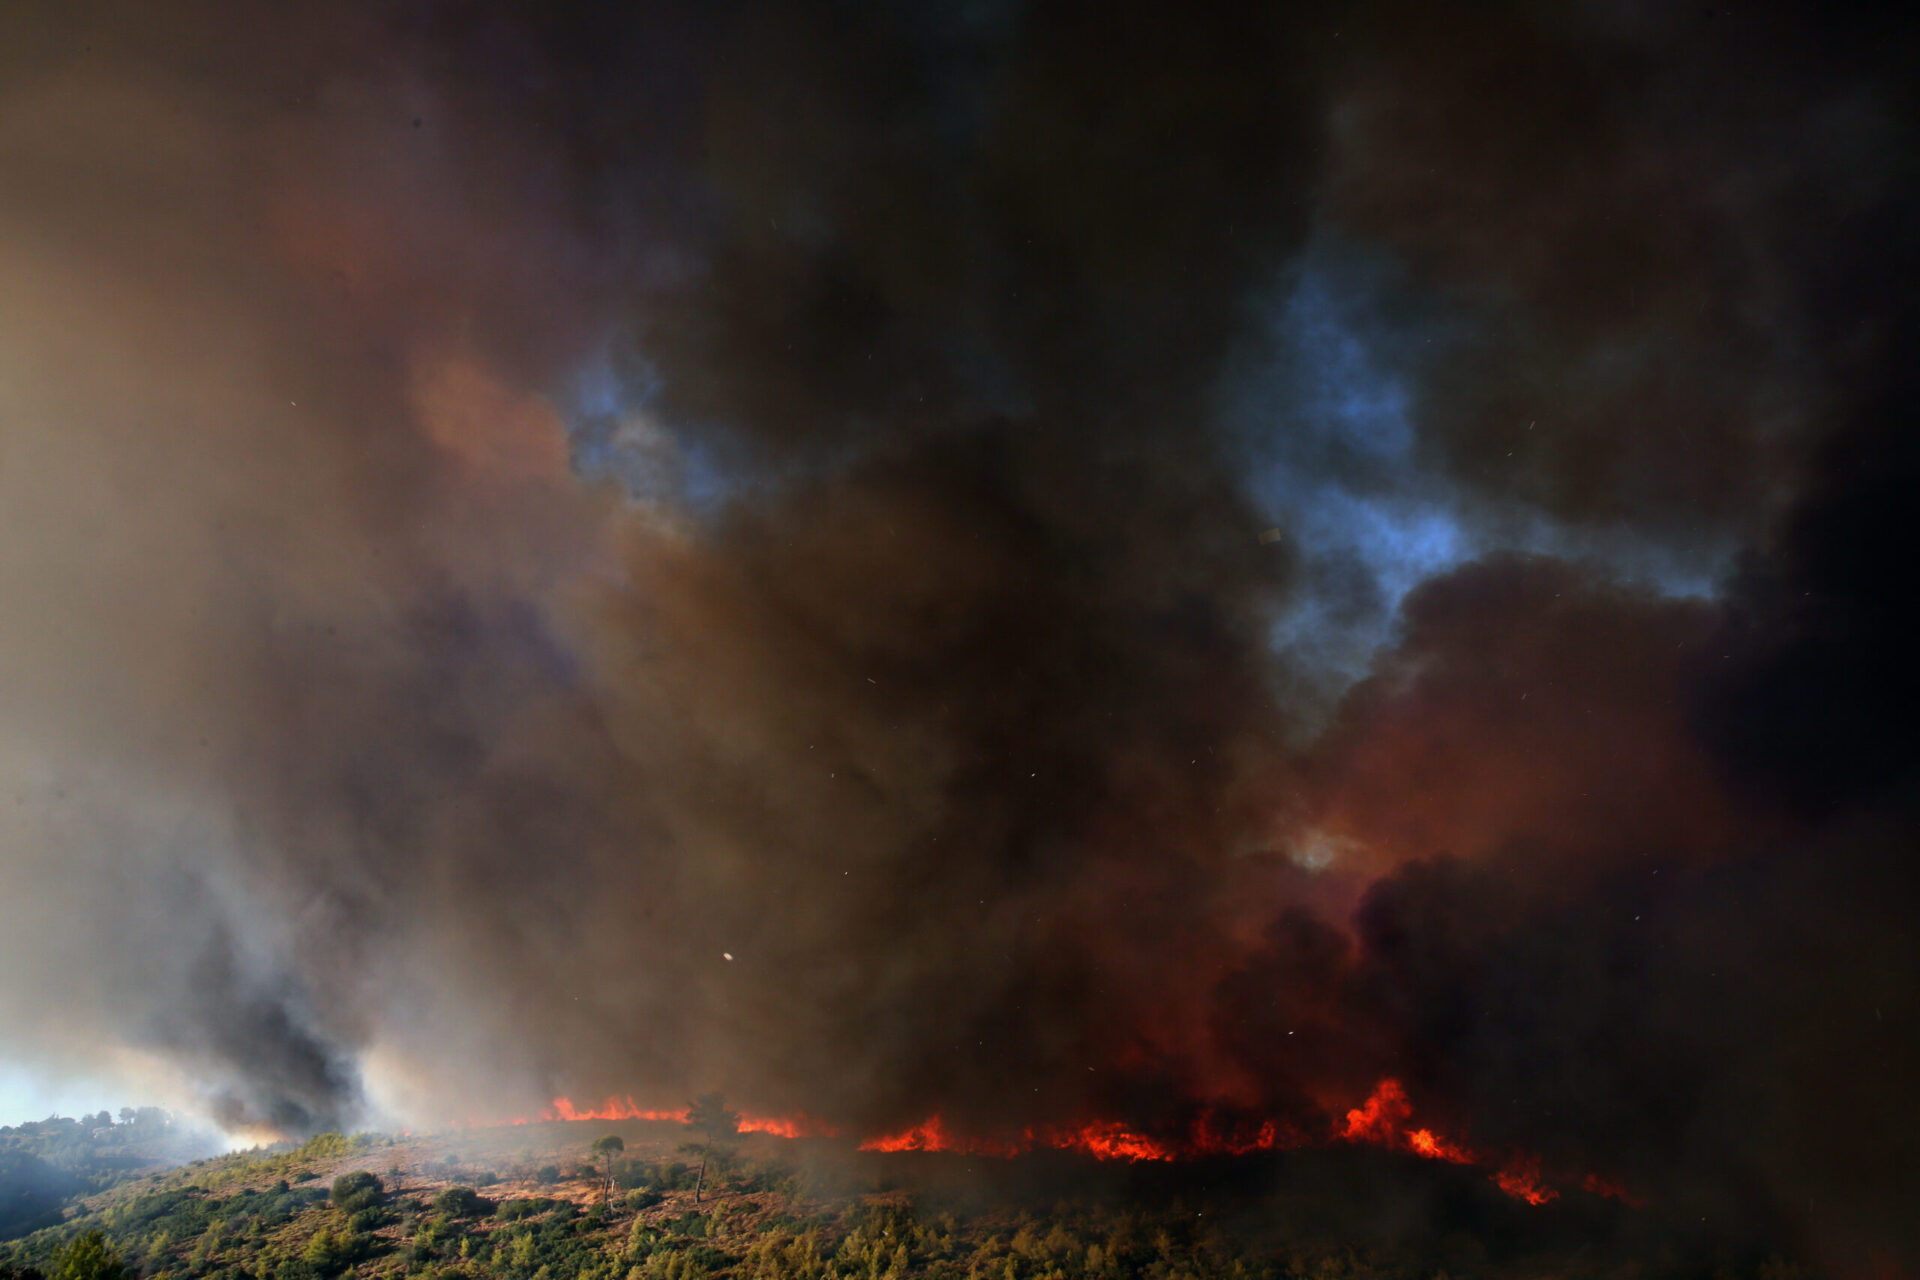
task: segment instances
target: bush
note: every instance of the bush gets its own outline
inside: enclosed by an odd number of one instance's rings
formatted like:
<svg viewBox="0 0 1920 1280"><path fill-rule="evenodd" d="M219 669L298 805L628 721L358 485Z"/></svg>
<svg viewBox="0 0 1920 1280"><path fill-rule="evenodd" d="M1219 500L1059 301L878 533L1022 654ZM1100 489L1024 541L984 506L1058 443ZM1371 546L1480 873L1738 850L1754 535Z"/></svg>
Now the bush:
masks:
<svg viewBox="0 0 1920 1280"><path fill-rule="evenodd" d="M362 1170L347 1173L336 1178L331 1187L330 1198L335 1207L350 1215L375 1207L384 1200L384 1187L379 1177L369 1171Z"/></svg>
<svg viewBox="0 0 1920 1280"><path fill-rule="evenodd" d="M636 1212L643 1211L663 1203L665 1197L660 1191L645 1189L637 1189L628 1193L625 1202L628 1208Z"/></svg>
<svg viewBox="0 0 1920 1280"><path fill-rule="evenodd" d="M546 1198L520 1198L508 1200L500 1204L494 1216L503 1221L518 1221L545 1213L554 1207L557 1202Z"/></svg>
<svg viewBox="0 0 1920 1280"><path fill-rule="evenodd" d="M549 1186L557 1184L561 1177L559 1168L554 1165L546 1165L537 1170L534 1176L534 1180L538 1185Z"/></svg>
<svg viewBox="0 0 1920 1280"><path fill-rule="evenodd" d="M474 1217L493 1212L497 1206L495 1202L482 1197L470 1186L453 1186L440 1193L433 1201L433 1208L438 1212L454 1218Z"/></svg>
<svg viewBox="0 0 1920 1280"><path fill-rule="evenodd" d="M349 1229L357 1235L368 1234L392 1223L396 1217L383 1207L372 1207L352 1214L349 1220Z"/></svg>

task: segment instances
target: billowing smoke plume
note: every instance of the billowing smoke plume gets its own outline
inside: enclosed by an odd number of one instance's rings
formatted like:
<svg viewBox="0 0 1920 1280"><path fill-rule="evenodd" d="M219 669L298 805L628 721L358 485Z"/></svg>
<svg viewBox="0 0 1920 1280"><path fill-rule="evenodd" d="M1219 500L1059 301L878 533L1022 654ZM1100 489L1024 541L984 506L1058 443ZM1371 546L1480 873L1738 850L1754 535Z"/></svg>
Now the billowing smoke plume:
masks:
<svg viewBox="0 0 1920 1280"><path fill-rule="evenodd" d="M0 1012L13 1058L163 1089L232 1125L303 1131L394 1113L422 1122L528 1114L556 1095L677 1101L696 1089L869 1132L939 1115L981 1131L1099 1118L1172 1127L1203 1107L1318 1130L1388 1073L1455 1132L1613 1178L1684 1212L1751 1223L1839 1265L1915 1250L1912 805L1913 165L1905 31L1803 12L1597 4L1197 13L1165 5L392 5L300 15L250 6L12 5L0 19Z"/></svg>

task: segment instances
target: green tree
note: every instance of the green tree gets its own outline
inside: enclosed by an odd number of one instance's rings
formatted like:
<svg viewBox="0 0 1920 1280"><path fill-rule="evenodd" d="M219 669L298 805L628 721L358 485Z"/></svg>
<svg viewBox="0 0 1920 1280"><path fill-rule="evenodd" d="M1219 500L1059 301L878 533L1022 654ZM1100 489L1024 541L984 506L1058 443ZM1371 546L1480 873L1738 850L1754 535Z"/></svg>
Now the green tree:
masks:
<svg viewBox="0 0 1920 1280"><path fill-rule="evenodd" d="M701 1155L701 1164L694 1191L694 1202L699 1204L709 1161L718 1146L723 1150L739 1132L739 1113L726 1109L722 1095L716 1093L704 1095L689 1104L688 1126L702 1134L702 1141L696 1145Z"/></svg>
<svg viewBox="0 0 1920 1280"><path fill-rule="evenodd" d="M108 1246L103 1233L97 1229L80 1234L55 1256L53 1280L125 1280L128 1270L119 1255Z"/></svg>
<svg viewBox="0 0 1920 1280"><path fill-rule="evenodd" d="M343 1212L350 1215L377 1206L383 1198L384 1188L380 1178L369 1171L362 1170L346 1173L336 1178L331 1186L330 1201Z"/></svg>
<svg viewBox="0 0 1920 1280"><path fill-rule="evenodd" d="M450 1218L460 1218L480 1216L491 1212L497 1207L494 1202L478 1195L472 1187L461 1185L448 1187L433 1200L433 1209Z"/></svg>
<svg viewBox="0 0 1920 1280"><path fill-rule="evenodd" d="M618 1134L607 1134L593 1141L589 1149L593 1154L601 1157L603 1161L603 1202L610 1202L613 1183L612 1162L615 1154L624 1152L625 1146L624 1141Z"/></svg>
<svg viewBox="0 0 1920 1280"><path fill-rule="evenodd" d="M304 1252L304 1259L323 1275L330 1275L340 1269L343 1251L338 1240L330 1229L323 1227L312 1236Z"/></svg>

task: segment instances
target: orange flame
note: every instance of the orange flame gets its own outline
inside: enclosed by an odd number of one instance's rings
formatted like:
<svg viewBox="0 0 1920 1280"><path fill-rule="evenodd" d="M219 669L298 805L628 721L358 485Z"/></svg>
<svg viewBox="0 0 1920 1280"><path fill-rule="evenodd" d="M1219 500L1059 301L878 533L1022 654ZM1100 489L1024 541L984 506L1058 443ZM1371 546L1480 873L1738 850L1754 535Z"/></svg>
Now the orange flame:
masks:
<svg viewBox="0 0 1920 1280"><path fill-rule="evenodd" d="M1410 1147L1415 1153L1424 1157L1462 1164L1474 1164L1473 1155L1458 1145L1437 1136L1427 1129L1408 1131L1406 1136Z"/></svg>
<svg viewBox="0 0 1920 1280"><path fill-rule="evenodd" d="M839 1136L835 1128L802 1113L787 1117L770 1117L741 1113L738 1129L744 1133L762 1133L789 1139L816 1137L828 1138Z"/></svg>
<svg viewBox="0 0 1920 1280"><path fill-rule="evenodd" d="M1538 1206L1558 1198L1559 1192L1541 1181L1538 1157L1525 1156L1517 1158L1493 1175L1493 1180L1502 1191L1529 1204Z"/></svg>
<svg viewBox="0 0 1920 1280"><path fill-rule="evenodd" d="M1344 1127L1339 1136L1344 1140L1393 1147L1401 1145L1399 1137L1402 1125L1412 1117L1412 1107L1403 1086L1394 1078L1380 1080L1363 1106L1347 1111Z"/></svg>
<svg viewBox="0 0 1920 1280"><path fill-rule="evenodd" d="M610 1097L597 1108L580 1109L565 1097L556 1097L541 1118L547 1121L626 1120L666 1121L685 1123L689 1113L684 1109L670 1111L642 1109L629 1096L624 1099Z"/></svg>
<svg viewBox="0 0 1920 1280"><path fill-rule="evenodd" d="M1113 1122L1088 1124L1076 1130L1050 1132L1043 1140L1047 1145L1063 1150L1077 1151L1104 1160L1116 1159L1164 1161L1174 1159L1174 1153L1164 1145L1121 1124Z"/></svg>
<svg viewBox="0 0 1920 1280"><path fill-rule="evenodd" d="M1209 1111L1201 1113L1184 1138L1156 1138L1116 1121L1090 1121L1071 1127L1027 1128L1016 1139L958 1134L937 1114L901 1131L871 1136L859 1143L859 1150L877 1152L943 1152L1008 1159L1039 1148L1073 1152L1102 1160L1163 1161L1214 1155L1240 1155L1306 1145L1311 1139L1268 1119L1254 1128ZM1414 1107L1402 1083L1391 1077L1381 1079L1361 1106L1350 1109L1333 1135L1336 1140L1371 1145L1465 1166L1491 1167L1491 1162L1466 1145L1426 1127L1411 1127ZM545 1121L629 1120L686 1123L689 1111L640 1108L630 1096L609 1098L597 1107L581 1108L564 1097L556 1098L540 1117ZM1533 1205L1543 1205L1561 1194L1543 1179L1538 1158L1520 1153L1487 1174L1504 1193ZM833 1128L803 1114L781 1117L741 1114L740 1131L789 1138L838 1136ZM1639 1208L1644 1204L1616 1184L1590 1174L1582 1184L1586 1190Z"/></svg>
<svg viewBox="0 0 1920 1280"><path fill-rule="evenodd" d="M667 1110L641 1108L629 1097L611 1097L597 1107L580 1108L564 1097L556 1097L539 1119L549 1122L642 1120L654 1122L688 1123L690 1112L685 1108ZM739 1130L743 1133L764 1133L784 1138L825 1137L837 1136L834 1129L804 1114L785 1117L774 1117L743 1113L739 1117ZM507 1122L516 1125L531 1123L525 1118L517 1118Z"/></svg>
<svg viewBox="0 0 1920 1280"><path fill-rule="evenodd" d="M920 1124L894 1134L872 1137L862 1142L858 1148L865 1151L894 1152L910 1151L949 1152L1009 1158L1018 1154L1023 1149L1018 1145L980 1138L963 1137L950 1133L941 1117L937 1113Z"/></svg>
<svg viewBox="0 0 1920 1280"><path fill-rule="evenodd" d="M1444 1137L1427 1128L1408 1128L1414 1110L1404 1088L1397 1079L1383 1078L1362 1106L1347 1111L1344 1126L1337 1135L1341 1140L1385 1147L1462 1165L1484 1165L1486 1161L1467 1146ZM1543 1182L1537 1157L1518 1155L1490 1175L1491 1180L1505 1193L1535 1206L1555 1200L1560 1192Z"/></svg>

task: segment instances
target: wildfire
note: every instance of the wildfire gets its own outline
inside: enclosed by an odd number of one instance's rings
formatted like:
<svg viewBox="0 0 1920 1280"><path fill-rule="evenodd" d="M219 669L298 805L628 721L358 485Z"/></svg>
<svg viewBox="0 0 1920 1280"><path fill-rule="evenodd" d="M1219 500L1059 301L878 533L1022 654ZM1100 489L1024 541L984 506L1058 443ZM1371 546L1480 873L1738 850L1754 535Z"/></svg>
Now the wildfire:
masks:
<svg viewBox="0 0 1920 1280"><path fill-rule="evenodd" d="M1051 1133L1041 1140L1058 1149L1076 1151L1102 1159L1113 1159L1166 1161L1175 1158L1175 1152L1163 1144L1117 1123L1093 1123L1076 1130Z"/></svg>
<svg viewBox="0 0 1920 1280"><path fill-rule="evenodd" d="M1433 1134L1430 1130L1422 1128L1408 1132L1406 1136L1411 1150L1424 1157L1462 1164L1470 1164L1474 1162L1473 1156L1463 1148Z"/></svg>
<svg viewBox="0 0 1920 1280"><path fill-rule="evenodd" d="M687 1124L690 1112L685 1108L665 1110L638 1107L630 1095L624 1098L610 1097L597 1107L580 1108L564 1097L555 1098L538 1119L544 1122L563 1122L597 1120L608 1121L635 1120ZM834 1129L807 1116L773 1117L742 1113L739 1119L739 1130L744 1133L763 1133L784 1138L823 1137L838 1136ZM509 1123L520 1125L534 1122L526 1118L516 1118Z"/></svg>
<svg viewBox="0 0 1920 1280"><path fill-rule="evenodd" d="M1008 1158L1019 1154L1022 1148L1017 1145L985 1139L964 1137L950 1133L941 1117L935 1115L920 1124L893 1134L877 1136L863 1141L859 1149L867 1151L892 1152L914 1151L963 1153Z"/></svg>
<svg viewBox="0 0 1920 1280"><path fill-rule="evenodd" d="M1339 1139L1405 1151L1422 1157L1473 1166L1489 1163L1465 1145L1435 1134L1430 1128L1408 1128L1414 1108L1398 1079L1382 1078L1364 1104L1347 1112ZM1536 1206L1555 1200L1560 1192L1543 1182L1537 1157L1518 1155L1494 1170L1489 1177L1504 1193Z"/></svg>
<svg viewBox="0 0 1920 1280"><path fill-rule="evenodd" d="M1533 1205L1540 1205L1558 1198L1559 1192L1541 1181L1538 1158L1534 1157L1519 1157L1493 1174L1493 1181L1507 1194Z"/></svg>
<svg viewBox="0 0 1920 1280"><path fill-rule="evenodd" d="M1239 1155L1311 1145L1314 1139L1269 1120L1255 1124L1246 1117L1205 1110L1182 1136L1151 1136L1117 1121L1090 1121L1074 1126L1029 1127L1016 1133L992 1136L958 1132L937 1113L906 1129L865 1138L858 1149L871 1152L941 1152L1005 1159L1044 1149L1076 1153L1102 1160L1161 1161ZM1487 1170L1487 1177L1504 1193L1534 1206L1557 1200L1561 1193L1544 1179L1538 1157L1518 1153L1503 1161L1492 1159L1462 1142L1413 1123L1413 1105L1403 1085L1395 1078L1382 1078L1362 1104L1347 1111L1331 1135L1334 1140L1385 1148L1429 1159ZM540 1117L545 1121L628 1120L687 1123L689 1111L642 1108L630 1097L612 1097L597 1106L583 1108L557 1097ZM741 1114L739 1130L784 1138L837 1137L836 1130L806 1115L779 1117ZM1617 1184L1590 1174L1581 1185L1585 1191L1638 1207L1645 1204Z"/></svg>
<svg viewBox="0 0 1920 1280"><path fill-rule="evenodd" d="M1225 1125L1212 1113L1204 1113L1183 1139L1157 1138L1115 1121L1094 1121L1072 1127L1028 1127L1016 1137L994 1138L956 1135L938 1114L907 1129L870 1138L860 1144L860 1150L884 1152L922 1151L1010 1157L1039 1148L1073 1152L1104 1160L1163 1161L1225 1155L1241 1155L1302 1145L1300 1138L1267 1120L1253 1127Z"/></svg>
<svg viewBox="0 0 1920 1280"><path fill-rule="evenodd" d="M1396 1079L1382 1079L1363 1105L1347 1112L1344 1127L1339 1136L1344 1140L1393 1147L1402 1146L1401 1127L1412 1116L1412 1105L1403 1087Z"/></svg>
<svg viewBox="0 0 1920 1280"><path fill-rule="evenodd" d="M565 1097L555 1098L541 1116L543 1121L628 1120L660 1121L685 1123L689 1114L686 1109L670 1110L641 1109L630 1096L623 1099L611 1097L598 1107L580 1109Z"/></svg>

